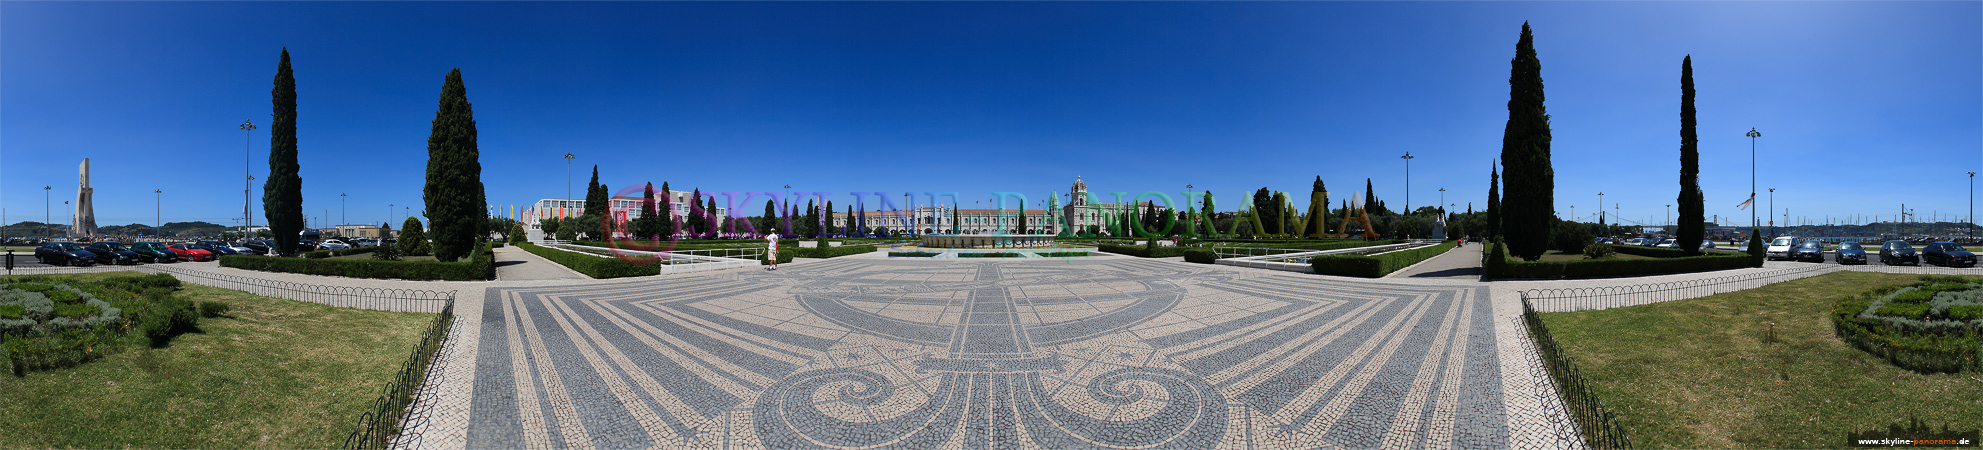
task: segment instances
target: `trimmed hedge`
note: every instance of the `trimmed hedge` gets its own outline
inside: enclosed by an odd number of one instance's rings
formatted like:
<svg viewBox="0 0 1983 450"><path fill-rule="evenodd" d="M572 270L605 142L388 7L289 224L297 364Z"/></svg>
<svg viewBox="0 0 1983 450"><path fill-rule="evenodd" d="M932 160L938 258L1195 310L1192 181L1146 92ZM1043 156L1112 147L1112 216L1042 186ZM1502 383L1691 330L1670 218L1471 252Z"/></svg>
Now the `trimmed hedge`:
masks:
<svg viewBox="0 0 1983 450"><path fill-rule="evenodd" d="M1556 279L1573 279L1666 274L1723 270L1761 266L1761 262L1747 254L1733 253L1657 259L1604 259L1569 261L1509 261L1503 248L1497 244L1486 244L1490 246L1483 262L1485 278ZM1622 250L1626 246L1617 246Z"/></svg>
<svg viewBox="0 0 1983 450"><path fill-rule="evenodd" d="M1659 258L1676 258L1689 256L1685 250L1629 245L1617 245L1612 247L1616 253Z"/></svg>
<svg viewBox="0 0 1983 450"><path fill-rule="evenodd" d="M960 253L956 255L961 258L1013 258L1022 257L1025 256L1019 253L1005 252L992 252L990 253Z"/></svg>
<svg viewBox="0 0 1983 450"><path fill-rule="evenodd" d="M1206 249L1191 249L1184 252L1184 257L1185 261L1189 262L1207 264L1214 264L1218 257L1214 251Z"/></svg>
<svg viewBox="0 0 1983 450"><path fill-rule="evenodd" d="M518 247L596 279L636 276L657 275L660 269L660 264L636 264L614 257L599 257L562 250L547 248L527 242L517 244Z"/></svg>
<svg viewBox="0 0 1983 450"><path fill-rule="evenodd" d="M1316 274L1351 276L1377 278L1446 252L1457 246L1457 242L1450 241L1428 247L1369 256L1355 255L1321 255L1310 258L1310 264Z"/></svg>
<svg viewBox="0 0 1983 450"><path fill-rule="evenodd" d="M877 246L869 245L850 246L819 248L793 248L781 250L781 262L787 261L784 255L789 254L795 257L814 258L826 258L874 252Z"/></svg>
<svg viewBox="0 0 1983 450"><path fill-rule="evenodd" d="M220 257L220 266L260 271L384 279L431 280L485 280L493 277L494 262L490 247L484 243L467 261L447 262L288 258L251 255L233 255Z"/></svg>
<svg viewBox="0 0 1983 450"><path fill-rule="evenodd" d="M938 256L940 253L916 251L917 252L891 252L887 255L890 257L911 257L926 258Z"/></svg>
<svg viewBox="0 0 1983 450"><path fill-rule="evenodd" d="M1877 302L1903 286L1886 286L1862 293L1843 297L1835 301L1830 314L1837 336L1855 347L1888 361L1898 367L1919 372L1959 372L1964 370L1983 371L1983 330L1967 326L1923 327L1911 330L1904 326L1905 319L1889 319L1865 313ZM1890 303L1874 314L1883 314ZM1913 286L1918 287L1928 283L1924 281Z"/></svg>
<svg viewBox="0 0 1983 450"><path fill-rule="evenodd" d="M1105 252L1148 258L1163 258L1184 256L1185 252L1194 248L1192 247L1150 247L1129 245L1097 244L1097 250Z"/></svg>
<svg viewBox="0 0 1983 450"><path fill-rule="evenodd" d="M312 259L320 259L338 256L371 253L377 250L379 247L354 247L346 249L333 249L317 250L303 253L301 257Z"/></svg>

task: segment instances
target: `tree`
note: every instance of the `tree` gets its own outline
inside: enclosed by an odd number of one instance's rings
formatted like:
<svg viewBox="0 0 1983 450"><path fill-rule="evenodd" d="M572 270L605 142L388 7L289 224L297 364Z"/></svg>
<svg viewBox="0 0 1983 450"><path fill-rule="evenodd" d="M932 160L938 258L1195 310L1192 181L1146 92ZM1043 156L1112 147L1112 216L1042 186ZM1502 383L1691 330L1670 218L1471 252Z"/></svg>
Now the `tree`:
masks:
<svg viewBox="0 0 1983 450"><path fill-rule="evenodd" d="M430 248L422 223L415 217L408 217L403 224L401 233L396 244L402 255L409 256L423 256L429 254Z"/></svg>
<svg viewBox="0 0 1983 450"><path fill-rule="evenodd" d="M582 215L590 215L600 217L606 217L609 210L607 189L599 181L597 165L594 165L591 178L587 190L587 195Z"/></svg>
<svg viewBox="0 0 1983 450"><path fill-rule="evenodd" d="M701 208L702 201L699 188L692 190L692 195L688 202L690 206L690 210L685 219L686 224L683 230L683 235L693 238L699 238L704 231L708 228L705 219L705 215L709 212Z"/></svg>
<svg viewBox="0 0 1983 450"><path fill-rule="evenodd" d="M1327 233L1326 223L1329 216L1327 212L1328 196L1324 182L1317 175L1312 187L1308 226L1303 232L1304 236L1315 237Z"/></svg>
<svg viewBox="0 0 1983 450"><path fill-rule="evenodd" d="M523 226L519 223L512 223L506 237L508 238L507 241L513 244L523 242L526 240L526 232Z"/></svg>
<svg viewBox="0 0 1983 450"><path fill-rule="evenodd" d="M1704 195L1698 184L1699 159L1694 101L1695 93L1691 67L1691 55L1683 57L1681 84L1682 90L1681 113L1681 158L1680 191L1676 204L1679 208L1679 220L1677 236L1680 248L1689 254L1700 254L1700 243L1705 237L1705 216Z"/></svg>
<svg viewBox="0 0 1983 450"><path fill-rule="evenodd" d="M961 234L961 216L958 208L953 203L952 212L952 227L951 234Z"/></svg>
<svg viewBox="0 0 1983 450"><path fill-rule="evenodd" d="M652 185L650 181L644 186L641 216L633 220L629 225L631 233L637 237L644 237L658 240L658 235L662 233L660 229L660 219L657 215L656 193Z"/></svg>
<svg viewBox="0 0 1983 450"><path fill-rule="evenodd" d="M1205 223L1206 230L1205 234L1208 236L1214 236L1218 235L1217 228L1214 223L1214 205L1213 194L1207 189L1204 197L1201 214Z"/></svg>
<svg viewBox="0 0 1983 450"><path fill-rule="evenodd" d="M1484 227L1485 231L1484 242L1495 242L1500 235L1500 221L1499 214L1501 209L1498 191L1499 180L1498 169L1491 163L1490 185L1487 208L1485 212L1485 222Z"/></svg>
<svg viewBox="0 0 1983 450"><path fill-rule="evenodd" d="M547 237L552 236L556 236L561 226L562 220L555 217L540 219L540 227Z"/></svg>
<svg viewBox="0 0 1983 450"><path fill-rule="evenodd" d="M799 228L798 233L808 237L818 237L822 231L818 225L818 209L813 200L809 199L803 214L800 215Z"/></svg>
<svg viewBox="0 0 1983 450"><path fill-rule="evenodd" d="M673 214L674 208L672 204L672 194L668 182L664 181L662 188L659 194L660 205L659 208L659 217L658 234L664 235L663 239L673 239L677 234L677 228Z"/></svg>
<svg viewBox="0 0 1983 450"><path fill-rule="evenodd" d="M290 57L285 47L282 51L272 91L273 112L270 135L269 173L264 185L264 216L268 221L280 254L287 256L296 254L301 232L306 226L302 208L302 194L296 130L297 98Z"/></svg>
<svg viewBox="0 0 1983 450"><path fill-rule="evenodd" d="M824 204L824 209L820 210L820 216L815 218L817 222L821 224L821 236L826 236L834 234L840 231L840 227L833 224L833 219L831 216L834 212L833 203L828 199Z"/></svg>
<svg viewBox="0 0 1983 450"><path fill-rule="evenodd" d="M1016 234L1027 234L1027 218L1025 212L1025 203L1022 198L1019 202L1019 211L1018 213Z"/></svg>
<svg viewBox="0 0 1983 450"><path fill-rule="evenodd" d="M1539 61L1534 48L1531 27L1525 22L1517 45L1515 58L1511 62L1509 116L1506 124L1501 155L1502 166L1508 170L1505 197L1501 203L1501 232L1511 255L1530 261L1538 260L1547 248L1551 222L1554 217L1553 184L1550 150L1551 136Z"/></svg>
<svg viewBox="0 0 1983 450"><path fill-rule="evenodd" d="M429 157L424 192L424 203L431 225L433 251L436 261L449 262L466 257L474 251L477 242L488 235L488 214L484 186L480 178L481 171L476 126L460 72L457 67L446 75L428 142Z"/></svg>
<svg viewBox="0 0 1983 450"><path fill-rule="evenodd" d="M714 203L714 195L708 197L704 210L704 214L708 215L710 219L720 219ZM716 238L718 234L717 229L718 223L712 223L714 220L705 220L708 229L704 232L704 238Z"/></svg>
<svg viewBox="0 0 1983 450"><path fill-rule="evenodd" d="M1269 235L1278 233L1278 229L1274 225L1278 223L1276 213L1279 205L1273 204L1272 194L1265 186L1255 192L1253 196L1253 211L1261 222L1260 227L1255 230L1255 234Z"/></svg>
<svg viewBox="0 0 1983 450"><path fill-rule="evenodd" d="M775 206L775 200L767 200L765 206L761 222L762 225L758 226L756 231L761 234L772 234L771 231L775 230L778 215Z"/></svg>
<svg viewBox="0 0 1983 450"><path fill-rule="evenodd" d="M1374 194L1374 186L1370 178L1366 178L1366 198L1364 204L1364 210L1369 213L1376 215L1382 215L1390 213L1377 198Z"/></svg>

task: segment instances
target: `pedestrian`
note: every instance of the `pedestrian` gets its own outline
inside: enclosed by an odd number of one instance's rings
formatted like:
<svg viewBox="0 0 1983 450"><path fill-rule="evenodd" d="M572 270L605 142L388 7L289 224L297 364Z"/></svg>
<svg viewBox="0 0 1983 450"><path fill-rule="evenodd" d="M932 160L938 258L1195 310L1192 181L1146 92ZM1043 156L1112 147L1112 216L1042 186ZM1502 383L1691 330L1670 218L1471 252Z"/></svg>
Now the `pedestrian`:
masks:
<svg viewBox="0 0 1983 450"><path fill-rule="evenodd" d="M778 254L780 237L775 231L766 236L768 243L767 250L767 254L770 267L766 270L776 270L779 258Z"/></svg>

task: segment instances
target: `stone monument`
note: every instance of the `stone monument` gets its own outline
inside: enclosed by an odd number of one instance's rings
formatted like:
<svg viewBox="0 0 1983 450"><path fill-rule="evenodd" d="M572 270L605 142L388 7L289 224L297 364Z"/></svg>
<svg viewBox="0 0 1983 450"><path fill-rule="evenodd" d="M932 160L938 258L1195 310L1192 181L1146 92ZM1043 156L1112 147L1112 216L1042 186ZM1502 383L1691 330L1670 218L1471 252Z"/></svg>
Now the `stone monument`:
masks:
<svg viewBox="0 0 1983 450"><path fill-rule="evenodd" d="M93 236L97 230L93 211L92 190L89 180L89 161L86 157L79 167L79 185L70 232L71 237L84 237Z"/></svg>

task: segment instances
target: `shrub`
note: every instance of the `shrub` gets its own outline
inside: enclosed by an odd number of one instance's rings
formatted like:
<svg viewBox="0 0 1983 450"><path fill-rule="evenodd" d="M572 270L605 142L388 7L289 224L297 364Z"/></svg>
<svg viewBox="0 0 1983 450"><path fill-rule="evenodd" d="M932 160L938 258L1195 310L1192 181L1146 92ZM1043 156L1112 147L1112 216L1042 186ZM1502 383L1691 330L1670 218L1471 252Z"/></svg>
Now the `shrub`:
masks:
<svg viewBox="0 0 1983 450"><path fill-rule="evenodd" d="M1105 252L1148 258L1163 258L1184 256L1185 252L1190 247L1140 247L1132 245L1097 244L1097 250Z"/></svg>
<svg viewBox="0 0 1983 450"><path fill-rule="evenodd" d="M1560 222L1555 225L1551 235L1552 248L1567 253L1582 253L1585 247L1593 243L1593 238L1588 227L1574 222Z"/></svg>
<svg viewBox="0 0 1983 450"><path fill-rule="evenodd" d="M1651 257L1658 258L1674 258L1691 256L1685 250L1640 246L1627 245L1619 246L1610 246L1617 253Z"/></svg>
<svg viewBox="0 0 1983 450"><path fill-rule="evenodd" d="M26 313L26 307L21 305L0 305L0 319L22 319Z"/></svg>
<svg viewBox="0 0 1983 450"><path fill-rule="evenodd" d="M1445 242L1433 246L1369 256L1353 255L1322 255L1309 258L1311 266L1315 274L1353 276L1375 278L1383 276L1443 253L1457 246L1457 242Z"/></svg>
<svg viewBox="0 0 1983 450"><path fill-rule="evenodd" d="M202 301L197 303L200 316L207 318L212 318L224 316L229 312L231 308L229 304L211 301Z"/></svg>
<svg viewBox="0 0 1983 450"><path fill-rule="evenodd" d="M1216 254L1212 250L1204 249L1192 249L1184 251L1184 257L1185 261L1189 262L1205 264L1214 264L1218 258Z"/></svg>
<svg viewBox="0 0 1983 450"><path fill-rule="evenodd" d="M959 253L957 256L961 258L998 258L1019 257L1023 257L1023 255L1019 253L1005 252L989 252L985 253Z"/></svg>
<svg viewBox="0 0 1983 450"><path fill-rule="evenodd" d="M516 224L512 224L506 240L512 244L524 242L526 240L527 234L523 226L520 223Z"/></svg>
<svg viewBox="0 0 1983 450"><path fill-rule="evenodd" d="M143 331L154 347L164 347L174 337L185 332L197 330L198 315L191 303L174 297L155 304L142 326Z"/></svg>
<svg viewBox="0 0 1983 450"><path fill-rule="evenodd" d="M383 244L377 247L371 254L373 260L384 261L400 261L402 257L399 246L395 243L388 245Z"/></svg>
<svg viewBox="0 0 1983 450"><path fill-rule="evenodd" d="M1539 279L1616 277L1721 270L1760 266L1760 261L1744 254L1728 254L1656 259L1609 259L1570 261L1507 261L1499 245L1491 245L1490 255L1483 265L1485 277L1493 279L1507 278Z"/></svg>
<svg viewBox="0 0 1983 450"><path fill-rule="evenodd" d="M416 217L408 217L402 225L397 243L400 253L405 256L426 256L431 251L425 235L422 223Z"/></svg>
<svg viewBox="0 0 1983 450"><path fill-rule="evenodd" d="M1588 245L1584 248L1583 253L1586 259L1597 259L1611 256L1615 253L1614 246L1607 244L1599 243Z"/></svg>
<svg viewBox="0 0 1983 450"><path fill-rule="evenodd" d="M354 247L346 249L331 249L317 250L303 253L303 257L311 259L322 259L337 256L341 256L357 254L374 253L380 249L380 247Z"/></svg>
<svg viewBox="0 0 1983 450"><path fill-rule="evenodd" d="M59 303L54 306L52 315L58 317L77 319L83 319L92 316L100 315L103 311L95 305L80 303Z"/></svg>
<svg viewBox="0 0 1983 450"><path fill-rule="evenodd" d="M488 246L484 245L466 261L449 262L427 261L402 261L323 259L302 259L244 255L233 255L221 257L220 266L262 271L368 278L422 280L485 280L493 276L494 261Z"/></svg>
<svg viewBox="0 0 1983 450"><path fill-rule="evenodd" d="M916 251L914 252L891 252L887 255L890 257L934 257L939 255L939 253L931 252Z"/></svg>
<svg viewBox="0 0 1983 450"><path fill-rule="evenodd" d="M655 275L659 273L659 264L636 264L614 257L600 257L544 247L527 243L518 243L518 247L596 279L635 276Z"/></svg>
<svg viewBox="0 0 1983 450"><path fill-rule="evenodd" d="M1036 256L1049 258L1070 257L1086 257L1091 255L1087 252L1080 252L1077 251L1073 252L1044 252L1036 253Z"/></svg>
<svg viewBox="0 0 1983 450"><path fill-rule="evenodd" d="M1751 257L1757 261L1756 264L1759 268L1767 255L1767 249L1765 245L1759 229L1752 229L1751 236L1747 252Z"/></svg>
<svg viewBox="0 0 1983 450"><path fill-rule="evenodd" d="M853 246L830 247L810 248L795 248L790 252L794 257L817 258L827 258L872 252L876 250L876 246L870 245L857 245ZM781 260L786 252L781 249Z"/></svg>

